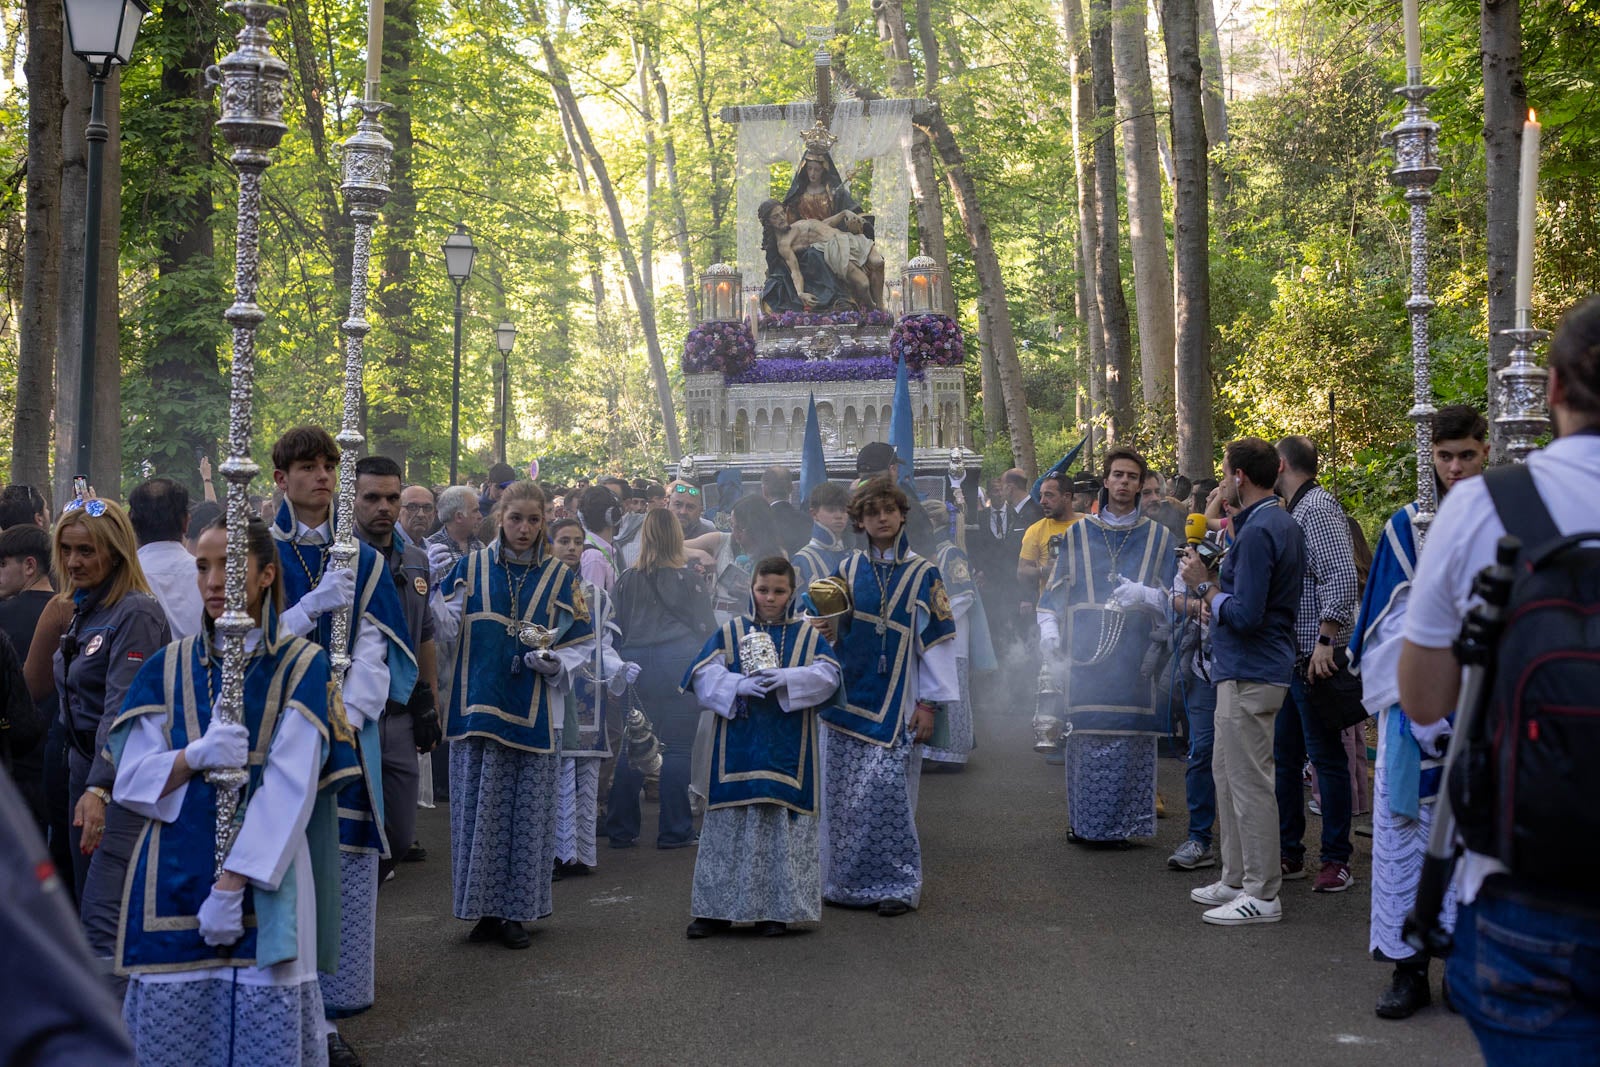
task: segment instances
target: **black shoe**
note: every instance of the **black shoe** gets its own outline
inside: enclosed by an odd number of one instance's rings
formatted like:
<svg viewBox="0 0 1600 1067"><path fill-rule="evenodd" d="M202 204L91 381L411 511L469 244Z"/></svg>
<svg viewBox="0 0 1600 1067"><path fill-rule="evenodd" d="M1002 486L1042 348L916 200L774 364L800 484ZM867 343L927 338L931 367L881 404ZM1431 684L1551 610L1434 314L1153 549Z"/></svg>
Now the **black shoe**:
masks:
<svg viewBox="0 0 1600 1067"><path fill-rule="evenodd" d="M559 860L554 862L552 873L552 882L563 880L565 873L565 865Z"/></svg>
<svg viewBox="0 0 1600 1067"><path fill-rule="evenodd" d="M786 935L788 931L786 923L778 921L759 921L754 926L754 931L757 936L766 937L780 937Z"/></svg>
<svg viewBox="0 0 1600 1067"><path fill-rule="evenodd" d="M504 947L515 950L526 949L531 945L531 936L519 921L503 920L499 932L499 938Z"/></svg>
<svg viewBox="0 0 1600 1067"><path fill-rule="evenodd" d="M427 856L427 850L419 844L414 842L405 853L402 858L402 862L421 862L425 860Z"/></svg>
<svg viewBox="0 0 1600 1067"><path fill-rule="evenodd" d="M731 925L731 921L697 917L688 925L685 936L689 939L700 939L708 937L715 933L726 931Z"/></svg>
<svg viewBox="0 0 1600 1067"><path fill-rule="evenodd" d="M469 942L480 943L496 940L501 936L501 930L502 920L496 917L486 916L480 919L469 934L468 938Z"/></svg>
<svg viewBox="0 0 1600 1067"><path fill-rule="evenodd" d="M901 900L883 900L877 906L877 914L882 917L895 917L906 913L912 910L910 904Z"/></svg>
<svg viewBox="0 0 1600 1067"><path fill-rule="evenodd" d="M1395 969L1389 986L1380 995L1374 1008L1378 1017L1388 1019L1401 1019L1408 1018L1420 1009L1432 1004L1426 964L1422 968L1400 966Z"/></svg>
<svg viewBox="0 0 1600 1067"><path fill-rule="evenodd" d="M610 838L608 841L609 847L613 849L626 849L636 847L637 843L635 839L628 839Z"/></svg>
<svg viewBox="0 0 1600 1067"><path fill-rule="evenodd" d="M562 869L566 875L577 876L589 876L595 874L595 868L576 860L562 865Z"/></svg>
<svg viewBox="0 0 1600 1067"><path fill-rule="evenodd" d="M329 1067L363 1067L363 1062L359 1055L344 1041L338 1031L327 1034L328 1056Z"/></svg>

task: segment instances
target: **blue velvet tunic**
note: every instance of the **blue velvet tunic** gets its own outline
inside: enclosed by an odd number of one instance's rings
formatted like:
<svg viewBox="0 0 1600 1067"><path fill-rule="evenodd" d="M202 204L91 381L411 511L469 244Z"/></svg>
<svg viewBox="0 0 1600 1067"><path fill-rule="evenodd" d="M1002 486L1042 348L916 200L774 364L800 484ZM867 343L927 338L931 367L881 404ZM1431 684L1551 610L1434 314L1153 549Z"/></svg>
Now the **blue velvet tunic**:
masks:
<svg viewBox="0 0 1600 1067"><path fill-rule="evenodd" d="M275 892L247 886L243 904L245 932L242 940L223 948L209 946L200 938L197 915L215 880L216 790L201 773L188 780L179 817L169 824L149 819L139 835L124 892L116 964L121 974L200 970L216 967L268 967L297 957L296 880L292 866ZM318 955L331 969L338 947L338 837L333 794L343 784L360 777L356 739L337 701L331 701L330 668L326 655L311 641L274 631L270 624L263 645L248 662L244 696L245 724L249 732L248 780L241 797L240 820L262 779L273 738L285 716L300 715L311 721L323 738L323 764L318 797L306 831L318 897ZM177 750L203 735L212 716L212 693L221 689L221 660L207 650L204 633L180 640L158 651L140 670L112 730L110 748L118 760L137 719L147 715L161 715L170 749Z"/></svg>
<svg viewBox="0 0 1600 1067"><path fill-rule="evenodd" d="M552 689L544 675L524 666L520 657L530 649L506 629L517 622L538 624L556 632L551 649L569 648L594 639L591 610L581 590L578 574L539 548L532 562L524 564L502 560L500 543L463 556L441 587L447 597L465 585L461 635L453 668L447 738L485 737L512 748L535 753L552 753L563 721L552 721ZM512 619L513 588L516 592L516 620Z"/></svg>
<svg viewBox="0 0 1600 1067"><path fill-rule="evenodd" d="M730 720L717 715L713 743L708 809L770 802L806 815L818 814L817 774L818 748L816 718L800 709L786 714L776 696L746 698L747 713ZM780 652L780 666L790 668L810 666L820 661L839 664L832 648L815 627L797 618L781 624L760 624L748 616L726 622L707 641L696 660L686 671L680 687L691 692L695 672L706 663L720 659L730 673L744 674L739 640L756 628L767 632ZM841 707L837 689L828 707Z"/></svg>

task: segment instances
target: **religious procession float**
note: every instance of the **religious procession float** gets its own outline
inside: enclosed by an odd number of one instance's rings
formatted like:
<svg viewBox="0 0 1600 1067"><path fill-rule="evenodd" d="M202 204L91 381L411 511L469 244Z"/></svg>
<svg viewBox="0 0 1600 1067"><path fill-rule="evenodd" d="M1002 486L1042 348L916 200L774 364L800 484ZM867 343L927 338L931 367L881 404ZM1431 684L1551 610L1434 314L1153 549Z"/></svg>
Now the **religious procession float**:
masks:
<svg viewBox="0 0 1600 1067"><path fill-rule="evenodd" d="M911 119L921 100L896 99L832 101L825 40L815 56L816 100L724 108L720 118L737 126L736 265L714 264L700 278L701 321L687 335L682 350L688 434L683 470L692 481L753 489L763 469L776 463L798 471L812 399L830 478L854 480L856 454L865 443L888 440L898 362L904 361L909 379L918 482L934 492L957 467L975 470L978 458L967 445L963 335L950 311L945 268L927 256L908 257ZM774 196L777 167L793 164L794 175L781 199ZM850 183L863 174L870 174L865 208Z"/></svg>

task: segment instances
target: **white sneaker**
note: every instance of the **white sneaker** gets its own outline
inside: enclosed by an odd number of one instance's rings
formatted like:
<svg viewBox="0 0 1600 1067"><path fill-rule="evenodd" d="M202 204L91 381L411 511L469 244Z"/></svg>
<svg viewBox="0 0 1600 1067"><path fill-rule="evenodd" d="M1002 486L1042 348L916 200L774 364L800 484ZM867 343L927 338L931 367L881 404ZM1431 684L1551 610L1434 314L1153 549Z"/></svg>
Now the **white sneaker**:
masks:
<svg viewBox="0 0 1600 1067"><path fill-rule="evenodd" d="M1205 923L1229 926L1280 921L1282 913L1281 903L1277 898L1266 902L1241 891L1229 902L1205 912L1202 917Z"/></svg>
<svg viewBox="0 0 1600 1067"><path fill-rule="evenodd" d="M1193 889L1190 894L1191 900L1197 903L1214 907L1226 904L1243 894L1243 889L1229 886L1224 882L1220 880L1205 886Z"/></svg>

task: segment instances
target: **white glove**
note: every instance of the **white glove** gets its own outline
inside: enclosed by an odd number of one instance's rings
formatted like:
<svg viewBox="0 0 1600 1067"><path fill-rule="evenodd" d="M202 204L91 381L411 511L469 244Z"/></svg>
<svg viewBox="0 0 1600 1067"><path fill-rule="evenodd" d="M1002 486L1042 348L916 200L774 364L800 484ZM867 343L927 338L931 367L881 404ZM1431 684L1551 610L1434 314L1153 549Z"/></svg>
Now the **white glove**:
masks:
<svg viewBox="0 0 1600 1067"><path fill-rule="evenodd" d="M1047 657L1054 657L1060 652L1060 640L1058 623L1053 612L1039 611L1036 615L1036 619L1040 632L1039 644L1041 652Z"/></svg>
<svg viewBox="0 0 1600 1067"><path fill-rule="evenodd" d="M197 771L227 768L241 768L245 766L249 751L249 731L243 724L223 722L219 719L213 719L202 736L191 742L184 749L185 760L190 768Z"/></svg>
<svg viewBox="0 0 1600 1067"><path fill-rule="evenodd" d="M1413 722L1409 722L1410 730L1426 758L1434 759L1443 755L1453 734L1453 726L1446 720L1441 720L1428 726L1420 726Z"/></svg>
<svg viewBox="0 0 1600 1067"><path fill-rule="evenodd" d="M308 617L315 618L324 614L354 607L356 578L353 568L340 568L325 571L317 585L303 596L298 603Z"/></svg>
<svg viewBox="0 0 1600 1067"><path fill-rule="evenodd" d="M243 936L244 930L242 912L244 889L234 890L222 890L214 886L198 910L199 931L203 940L207 945L215 947L234 944Z"/></svg>
<svg viewBox="0 0 1600 1067"><path fill-rule="evenodd" d="M612 697L627 691L627 686L634 685L640 671L640 665L627 663L620 666L606 682L606 688L610 689Z"/></svg>
<svg viewBox="0 0 1600 1067"><path fill-rule="evenodd" d="M431 584L437 585L455 568L455 560L450 547L442 544L431 544L428 548L428 558Z"/></svg>
<svg viewBox="0 0 1600 1067"><path fill-rule="evenodd" d="M742 677L736 687L737 694L749 698L759 698L767 696L771 691L777 687L775 678L767 677L759 673Z"/></svg>
<svg viewBox="0 0 1600 1067"><path fill-rule="evenodd" d="M1119 608L1144 610L1165 617L1168 602L1165 594L1162 590L1129 580L1124 576L1119 576L1117 585L1109 599L1109 604Z"/></svg>
<svg viewBox="0 0 1600 1067"><path fill-rule="evenodd" d="M523 656L524 664L531 669L545 676L555 676L561 669L560 660L552 656L542 654L540 650L531 650Z"/></svg>

